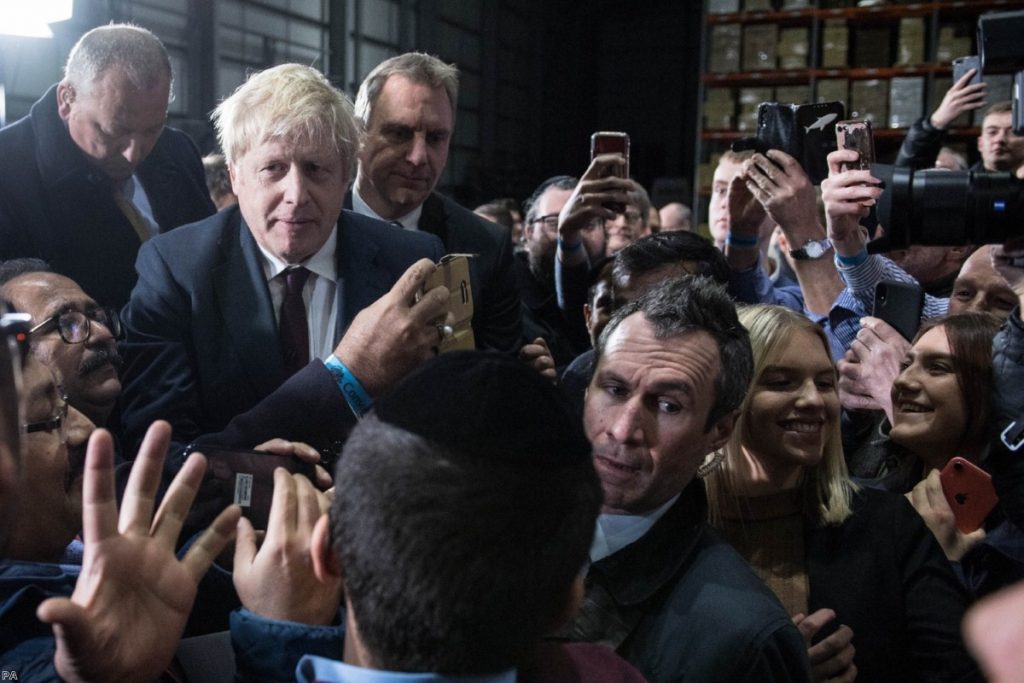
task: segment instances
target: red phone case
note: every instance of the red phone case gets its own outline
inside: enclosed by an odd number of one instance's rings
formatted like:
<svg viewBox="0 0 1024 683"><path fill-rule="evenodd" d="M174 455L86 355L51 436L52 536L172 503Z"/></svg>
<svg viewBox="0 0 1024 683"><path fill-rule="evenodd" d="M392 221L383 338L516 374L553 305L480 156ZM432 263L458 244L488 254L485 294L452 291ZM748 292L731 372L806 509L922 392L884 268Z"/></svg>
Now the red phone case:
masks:
<svg viewBox="0 0 1024 683"><path fill-rule="evenodd" d="M939 474L944 494L953 512L957 527L961 532L968 533L980 528L987 516L998 502L998 498L996 494L989 474L972 463L960 457L953 457Z"/></svg>

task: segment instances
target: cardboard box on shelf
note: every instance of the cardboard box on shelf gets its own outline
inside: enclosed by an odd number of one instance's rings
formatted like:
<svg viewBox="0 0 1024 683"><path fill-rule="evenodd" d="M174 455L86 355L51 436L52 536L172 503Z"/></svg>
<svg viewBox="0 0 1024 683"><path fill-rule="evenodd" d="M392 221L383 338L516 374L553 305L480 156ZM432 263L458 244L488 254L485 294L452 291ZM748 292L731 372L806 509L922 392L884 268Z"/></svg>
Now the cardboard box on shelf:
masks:
<svg viewBox="0 0 1024 683"><path fill-rule="evenodd" d="M773 70L777 68L777 52L779 33L777 24L748 24L743 31L743 69L749 71Z"/></svg>
<svg viewBox="0 0 1024 683"><path fill-rule="evenodd" d="M851 66L861 68L882 68L890 66L893 62L891 52L891 31L889 27L861 26L854 29L853 44L853 56Z"/></svg>
<svg viewBox="0 0 1024 683"><path fill-rule="evenodd" d="M778 68L783 69L802 69L808 67L809 29L801 27L780 28L778 40Z"/></svg>
<svg viewBox="0 0 1024 683"><path fill-rule="evenodd" d="M891 80L890 87L888 124L890 128L908 128L923 115L924 77L896 77Z"/></svg>
<svg viewBox="0 0 1024 683"><path fill-rule="evenodd" d="M955 58L972 54L972 38L974 31L974 25L967 22L943 24L939 28L938 39L936 45L936 61L943 63L949 63Z"/></svg>
<svg viewBox="0 0 1024 683"><path fill-rule="evenodd" d="M707 130L732 130L736 104L735 96L730 88L710 88L706 91L703 112L704 119L703 128Z"/></svg>
<svg viewBox="0 0 1024 683"><path fill-rule="evenodd" d="M811 0L783 0L780 8L784 10L791 9L811 8Z"/></svg>
<svg viewBox="0 0 1024 683"><path fill-rule="evenodd" d="M807 85L792 85L788 86L776 86L774 100L781 103L800 104L805 104L810 102L810 87Z"/></svg>
<svg viewBox="0 0 1024 683"><path fill-rule="evenodd" d="M821 65L826 68L841 68L847 65L849 50L849 32L845 20L839 19L825 20L822 32L822 46Z"/></svg>
<svg viewBox="0 0 1024 683"><path fill-rule="evenodd" d="M709 0L708 7L708 12L712 14L717 14L737 12L739 9L739 0Z"/></svg>
<svg viewBox="0 0 1024 683"><path fill-rule="evenodd" d="M740 24L723 24L712 27L708 63L709 71L713 73L731 73L738 72L740 68L740 54L742 30Z"/></svg>
<svg viewBox="0 0 1024 683"><path fill-rule="evenodd" d="M843 102L849 111L849 104L848 81L845 79L836 78L834 79L821 79L817 81L815 102L827 102L838 101Z"/></svg>
<svg viewBox="0 0 1024 683"><path fill-rule="evenodd" d="M769 11L774 9L771 0L744 0L743 7L745 11Z"/></svg>
<svg viewBox="0 0 1024 683"><path fill-rule="evenodd" d="M899 36L896 64L901 65L916 65L924 63L925 45L925 23L923 17L905 17L900 19Z"/></svg>
<svg viewBox="0 0 1024 683"><path fill-rule="evenodd" d="M757 109L760 103L774 100L774 90L770 87L748 87L740 89L738 98L739 104L736 125L736 129L743 132L756 130L757 124Z"/></svg>
<svg viewBox="0 0 1024 683"><path fill-rule="evenodd" d="M855 80L850 82L850 100L846 115L851 119L870 120L875 127L883 127L887 121L887 112L889 88L889 83L887 79L872 79L868 80Z"/></svg>

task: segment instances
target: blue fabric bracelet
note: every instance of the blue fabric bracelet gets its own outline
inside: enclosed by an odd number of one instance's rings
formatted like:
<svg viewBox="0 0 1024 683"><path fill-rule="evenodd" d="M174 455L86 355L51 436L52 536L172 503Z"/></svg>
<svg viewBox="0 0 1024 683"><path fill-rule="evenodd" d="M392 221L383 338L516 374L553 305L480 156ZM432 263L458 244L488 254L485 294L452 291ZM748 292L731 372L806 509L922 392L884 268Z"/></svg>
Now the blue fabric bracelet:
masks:
<svg viewBox="0 0 1024 683"><path fill-rule="evenodd" d="M568 245L559 238L557 241L558 246L565 252L572 252L576 251L581 248L582 248L583 244L582 240L572 245Z"/></svg>
<svg viewBox="0 0 1024 683"><path fill-rule="evenodd" d="M849 268L862 264L868 259L869 255L865 246L858 254L851 257L842 256L837 252L835 255L835 259L838 264L844 267Z"/></svg>
<svg viewBox="0 0 1024 683"><path fill-rule="evenodd" d="M727 244L738 247L756 247L759 241L756 236L749 237L745 236L738 236L730 232L727 238Z"/></svg>
<svg viewBox="0 0 1024 683"><path fill-rule="evenodd" d="M361 418L373 407L373 401L359 381L344 363L332 355L323 363L336 382L343 396L356 417Z"/></svg>

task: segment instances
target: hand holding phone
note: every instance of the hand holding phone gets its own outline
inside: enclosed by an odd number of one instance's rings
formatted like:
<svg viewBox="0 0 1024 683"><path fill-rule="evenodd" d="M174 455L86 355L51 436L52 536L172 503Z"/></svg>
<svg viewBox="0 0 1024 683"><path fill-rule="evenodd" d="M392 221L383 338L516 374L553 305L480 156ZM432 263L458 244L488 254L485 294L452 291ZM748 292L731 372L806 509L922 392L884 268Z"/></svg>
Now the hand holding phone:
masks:
<svg viewBox="0 0 1024 683"><path fill-rule="evenodd" d="M881 281L876 286L872 316L881 319L901 334L906 340L911 341L916 334L919 327L924 303L924 290L915 283L908 283L892 281Z"/></svg>
<svg viewBox="0 0 1024 683"><path fill-rule="evenodd" d="M945 466L940 475L943 492L956 520L957 529L964 533L970 533L981 527L985 519L998 502L998 498L991 481L991 476L979 467L961 457L954 457Z"/></svg>
<svg viewBox="0 0 1024 683"><path fill-rule="evenodd" d="M630 139L627 133L621 132L602 131L593 133L591 137L591 163L598 155L611 154L621 154L625 162L621 164L613 164L606 167L602 177L614 176L625 179L630 178ZM619 202L610 202L605 204L606 207L617 214L623 214L626 208L624 204Z"/></svg>

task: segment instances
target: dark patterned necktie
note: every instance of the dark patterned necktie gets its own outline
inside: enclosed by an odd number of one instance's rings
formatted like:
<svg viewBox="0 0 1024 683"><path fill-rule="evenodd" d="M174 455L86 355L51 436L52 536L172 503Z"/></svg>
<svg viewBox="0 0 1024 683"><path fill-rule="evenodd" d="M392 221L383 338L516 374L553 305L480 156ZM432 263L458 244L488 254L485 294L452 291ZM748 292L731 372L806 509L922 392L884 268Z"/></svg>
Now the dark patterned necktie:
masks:
<svg viewBox="0 0 1024 683"><path fill-rule="evenodd" d="M304 286L310 274L309 269L299 266L284 270L278 277L284 280L284 293L281 304L279 319L279 337L282 349L285 371L289 377L309 363L309 337L306 310L302 295Z"/></svg>

